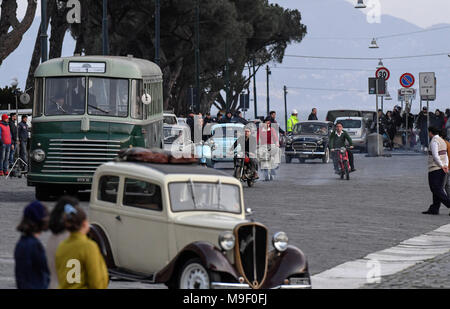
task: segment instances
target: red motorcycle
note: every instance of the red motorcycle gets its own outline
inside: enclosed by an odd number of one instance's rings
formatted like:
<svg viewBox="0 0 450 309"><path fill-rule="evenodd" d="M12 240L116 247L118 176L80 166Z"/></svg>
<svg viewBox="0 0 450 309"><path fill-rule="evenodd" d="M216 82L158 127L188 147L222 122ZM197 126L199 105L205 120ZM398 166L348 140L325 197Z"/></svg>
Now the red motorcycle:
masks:
<svg viewBox="0 0 450 309"><path fill-rule="evenodd" d="M337 158L338 162L338 173L340 176L343 180L345 175L346 179L346 180L350 180L350 173L351 169L349 159L349 147L342 147L339 149L333 149L336 153Z"/></svg>

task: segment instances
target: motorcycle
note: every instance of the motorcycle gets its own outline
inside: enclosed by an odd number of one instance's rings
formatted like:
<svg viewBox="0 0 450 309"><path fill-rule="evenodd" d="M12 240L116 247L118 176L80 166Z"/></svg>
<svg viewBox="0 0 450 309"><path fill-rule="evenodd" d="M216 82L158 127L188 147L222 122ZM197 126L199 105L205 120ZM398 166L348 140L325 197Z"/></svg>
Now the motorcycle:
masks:
<svg viewBox="0 0 450 309"><path fill-rule="evenodd" d="M339 149L332 149L337 153L338 167L338 174L339 174L341 179L347 178L346 179L346 180L350 180L350 173L351 167L350 169L349 154L349 147L342 147Z"/></svg>
<svg viewBox="0 0 450 309"><path fill-rule="evenodd" d="M252 168L250 162L251 164L250 158L246 155L245 154L245 158L240 157L236 155L235 154L234 163L234 177L243 182L245 182L249 185L247 186L252 188L256 181L255 172Z"/></svg>

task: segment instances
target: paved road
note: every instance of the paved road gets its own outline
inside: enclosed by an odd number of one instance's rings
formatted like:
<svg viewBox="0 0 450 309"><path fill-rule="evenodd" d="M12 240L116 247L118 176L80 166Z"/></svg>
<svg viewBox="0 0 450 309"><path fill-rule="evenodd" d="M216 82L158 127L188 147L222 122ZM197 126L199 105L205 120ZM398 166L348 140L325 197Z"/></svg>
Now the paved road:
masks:
<svg viewBox="0 0 450 309"><path fill-rule="evenodd" d="M283 164L278 172L278 179L274 182L259 182L253 189L245 188L245 199L246 207L251 207L255 213L255 219L267 225L272 233L282 230L288 233L291 243L301 248L308 257L312 274L316 274L348 261L364 257L370 253L394 246L402 241L433 230L449 222L448 211L443 209L441 216L426 216L419 214L430 205L431 199L426 178L426 156L394 156L390 158L367 158L362 155L355 155L357 172L351 175L351 181L341 181L332 172L332 164L322 165L319 160L302 164L295 162L289 165ZM24 179L0 179L0 263L0 287L14 287L12 254L18 235L15 230L23 208L34 196L32 188L27 188ZM124 288L130 287L139 288L148 286L136 284L114 283L113 287ZM88 195L84 193L81 197L86 200ZM82 202L86 208L88 203Z"/></svg>

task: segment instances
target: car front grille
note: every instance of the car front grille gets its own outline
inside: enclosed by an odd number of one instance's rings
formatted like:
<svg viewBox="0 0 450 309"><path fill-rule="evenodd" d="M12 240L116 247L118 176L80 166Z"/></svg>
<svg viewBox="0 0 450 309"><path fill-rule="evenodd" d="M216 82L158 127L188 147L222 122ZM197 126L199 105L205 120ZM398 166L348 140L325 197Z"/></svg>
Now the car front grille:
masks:
<svg viewBox="0 0 450 309"><path fill-rule="evenodd" d="M294 142L292 146L295 151L303 151L312 152L317 150L317 144L312 142Z"/></svg>
<svg viewBox="0 0 450 309"><path fill-rule="evenodd" d="M259 289L263 284L266 278L268 263L267 255L268 253L268 232L266 227L260 224L251 222L253 223L245 223L240 225L235 228L235 236L236 240L235 253L235 261L237 269L249 285L254 289Z"/></svg>
<svg viewBox="0 0 450 309"><path fill-rule="evenodd" d="M95 140L83 139L79 140L73 139L51 139L49 143L49 148L42 172L44 173L67 174L93 174L97 168L99 166L114 159L119 153L121 146L121 141L101 140Z"/></svg>

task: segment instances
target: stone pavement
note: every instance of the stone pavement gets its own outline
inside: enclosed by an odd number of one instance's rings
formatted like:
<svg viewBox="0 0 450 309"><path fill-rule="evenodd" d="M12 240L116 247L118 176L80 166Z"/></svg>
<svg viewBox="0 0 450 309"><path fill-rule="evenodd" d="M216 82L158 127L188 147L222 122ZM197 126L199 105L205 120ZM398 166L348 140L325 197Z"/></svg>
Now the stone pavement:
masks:
<svg viewBox="0 0 450 309"><path fill-rule="evenodd" d="M370 284L362 287L366 289L450 289L450 251L448 253L441 255L430 261L423 262L394 275L388 276L382 279L381 283L377 284Z"/></svg>

